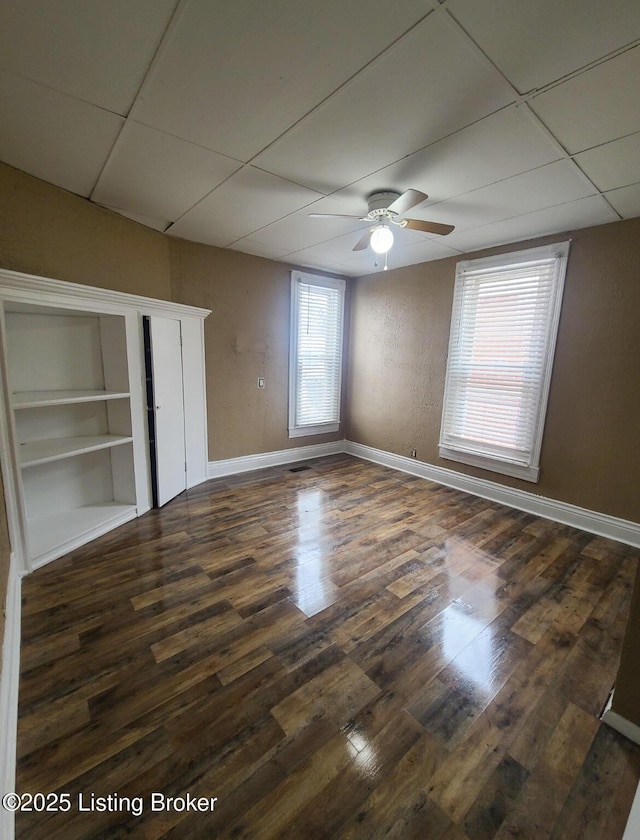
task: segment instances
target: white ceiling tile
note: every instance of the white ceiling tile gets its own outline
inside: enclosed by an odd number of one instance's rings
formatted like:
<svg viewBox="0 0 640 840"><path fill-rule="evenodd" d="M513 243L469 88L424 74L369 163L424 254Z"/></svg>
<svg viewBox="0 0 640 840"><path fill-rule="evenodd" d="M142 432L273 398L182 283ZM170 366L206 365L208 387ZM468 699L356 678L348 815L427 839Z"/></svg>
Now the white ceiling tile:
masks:
<svg viewBox="0 0 640 840"><path fill-rule="evenodd" d="M538 0L528 3L509 0L451 0L446 7L521 93L542 87L640 38L640 4L635 0L561 0Z"/></svg>
<svg viewBox="0 0 640 840"><path fill-rule="evenodd" d="M348 275L343 266L339 264L335 264L330 262L325 259L315 259L311 257L307 257L295 259L296 255L288 255L284 261L289 265L300 268L315 269L325 272L342 275Z"/></svg>
<svg viewBox="0 0 640 840"><path fill-rule="evenodd" d="M340 264L345 263L356 258L352 249L359 238L359 233L355 232L340 236L333 239L290 254L286 257L290 261L298 262L306 260L313 260L335 264ZM374 257L373 253L368 248L366 253Z"/></svg>
<svg viewBox="0 0 640 840"><path fill-rule="evenodd" d="M563 83L532 99L530 105L558 140L573 154L640 130L640 113L638 92L640 88L640 45L623 53Z"/></svg>
<svg viewBox="0 0 640 840"><path fill-rule="evenodd" d="M407 265L415 265L419 263L459 256L462 252L449 246L447 241L449 237L440 239L415 233L416 238L409 244L395 244L389 252L387 260L388 268L401 268ZM384 270L385 257L379 257L376 261L376 255L370 250L354 252L350 258L344 261L341 267L351 275L373 274Z"/></svg>
<svg viewBox="0 0 640 840"><path fill-rule="evenodd" d="M152 229L162 232L165 230L170 223L170 221L165 219L160 219L142 214L125 211L119 208L100 203L100 205L117 214L130 219Z"/></svg>
<svg viewBox="0 0 640 840"><path fill-rule="evenodd" d="M263 228L248 239L256 243L263 243L282 248L284 253L294 252L326 241L348 233L366 229L370 223L362 222L357 219L340 218L317 219L308 217L310 213L334 213L355 215L366 211L366 202L342 200L331 197L326 197L290 215Z"/></svg>
<svg viewBox="0 0 640 840"><path fill-rule="evenodd" d="M0 113L11 116L0 121L0 159L12 166L82 196L89 196L125 120L118 116L21 77L0 70Z"/></svg>
<svg viewBox="0 0 640 840"><path fill-rule="evenodd" d="M238 240L229 246L230 249L245 253L272 259L279 259L285 257L288 252L276 246L265 243L254 242L251 238L244 237Z"/></svg>
<svg viewBox="0 0 640 840"><path fill-rule="evenodd" d="M313 253L311 249L301 249L300 251L288 254L283 259L288 265L308 267L327 271L340 274L344 274L343 267L341 263L334 258L334 254L320 253Z"/></svg>
<svg viewBox="0 0 640 840"><path fill-rule="evenodd" d="M127 114L175 8L177 0L113 0L93 4L84 0L20 0L3 3L0 31L0 52L3 68L120 114Z"/></svg>
<svg viewBox="0 0 640 840"><path fill-rule="evenodd" d="M594 189L570 161L562 160L470 192L431 206L418 208L410 214L417 218L455 225L458 231L532 212L543 208L566 203L593 193Z"/></svg>
<svg viewBox="0 0 640 840"><path fill-rule="evenodd" d="M640 184L634 184L605 193L606 198L619 214L624 218L632 218L640 216Z"/></svg>
<svg viewBox="0 0 640 840"><path fill-rule="evenodd" d="M378 265L377 267L368 264L362 263L350 265L340 264L334 268L335 272L340 274L348 278L354 278L371 274L384 270L383 266Z"/></svg>
<svg viewBox="0 0 640 840"><path fill-rule="evenodd" d="M466 253L480 249L550 234L564 232L615 221L617 217L600 196L590 196L569 203L547 208L530 213L462 231L454 231L448 238L448 244Z"/></svg>
<svg viewBox="0 0 640 840"><path fill-rule="evenodd" d="M640 132L634 134L598 147L577 155L574 160L600 190L610 190L640 181Z"/></svg>
<svg viewBox="0 0 640 840"><path fill-rule="evenodd" d="M205 243L224 247L268 224L317 200L321 196L317 193L251 167L245 167L232 176L170 227L167 233Z"/></svg>
<svg viewBox="0 0 640 840"><path fill-rule="evenodd" d="M403 247L393 247L388 254L387 264L389 270L406 266L445 258L453 256L459 256L461 252L444 244L444 240L440 241L423 235L420 240ZM343 264L344 269L357 276L384 271L385 259L381 256L376 262L375 255L369 250L358 254Z"/></svg>
<svg viewBox="0 0 640 840"><path fill-rule="evenodd" d="M295 0L239 0L234 5L200 0L115 0L103 5L74 0L4 2L0 40L0 159L56 185L92 199L157 231L171 226L171 234L266 257L350 275L377 271L371 250L351 251L367 224L354 220L309 220L309 211L362 215L370 192L415 188L431 197L406 215L456 224L453 235L441 238L400 230L389 260L395 265L435 259L445 254L640 215L640 46L624 47L639 37L640 5L630 0L576 0L535 2L439 0L328 0L303 6ZM519 103L500 69L522 90L553 82L546 90ZM464 30L474 36L499 69L483 58ZM126 123L121 118L140 89L138 100ZM265 149L251 167L240 162ZM617 57L597 63L610 50L619 50ZM560 143L577 159L566 161ZM610 203L592 193L603 189Z"/></svg>
<svg viewBox="0 0 640 840"><path fill-rule="evenodd" d="M423 241L395 249L395 247L389 254L389 268L398 267L460 255L460 251L448 246L446 238L439 239L424 237Z"/></svg>
<svg viewBox="0 0 640 840"><path fill-rule="evenodd" d="M377 256L369 249L355 255L347 262L341 264L341 270L349 276L363 276L384 271L385 262L384 257ZM389 270L394 267L399 267L393 265L393 260L390 253L388 263Z"/></svg>
<svg viewBox="0 0 640 840"><path fill-rule="evenodd" d="M256 165L322 192L332 192L421 148L503 107L513 100L512 90L492 68L480 58L456 28L441 15L433 15L421 23L256 159Z"/></svg>
<svg viewBox="0 0 640 840"><path fill-rule="evenodd" d="M208 0L190 0L133 112L136 119L214 150L247 161L332 92L433 8L428 0L407 0L397 5L384 0L328 0L302 5L296 0L213 3Z"/></svg>
<svg viewBox="0 0 640 840"><path fill-rule="evenodd" d="M354 252L353 248L367 229L366 225L359 229L353 230L348 233L295 252L287 255L289 261L294 260L301 255L307 257L327 260L335 264L349 264L362 261L374 263L376 256L370 247L361 252ZM417 232L393 227L395 240L392 250L415 244L423 243L427 237Z"/></svg>
<svg viewBox="0 0 640 840"><path fill-rule="evenodd" d="M297 258L297 255L288 255L287 262L291 265L331 272L337 274L348 277L355 277L368 272L368 267L363 262L362 266L355 265L349 266L339 263L330 263L324 259L320 260L307 257ZM303 254L306 252L299 252Z"/></svg>
<svg viewBox="0 0 640 840"><path fill-rule="evenodd" d="M151 215L170 220L175 220L222 182L241 167L240 163L211 151L128 120L92 196L96 202L140 214Z"/></svg>
<svg viewBox="0 0 640 840"><path fill-rule="evenodd" d="M560 153L555 143L550 140L526 107L512 106L495 113L456 133L335 193L333 197L359 200L356 212L366 207L366 196L372 192L392 187L401 192L410 187L430 195L423 207L471 190L496 182L558 160Z"/></svg>

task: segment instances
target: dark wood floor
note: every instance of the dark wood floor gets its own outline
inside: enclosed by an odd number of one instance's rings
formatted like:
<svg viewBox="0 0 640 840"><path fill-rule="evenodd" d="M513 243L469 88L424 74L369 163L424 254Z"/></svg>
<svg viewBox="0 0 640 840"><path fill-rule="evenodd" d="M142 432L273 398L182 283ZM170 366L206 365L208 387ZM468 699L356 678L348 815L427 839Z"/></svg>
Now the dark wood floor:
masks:
<svg viewBox="0 0 640 840"><path fill-rule="evenodd" d="M638 551L415 478L345 456L335 456L297 472L286 468L203 484L169 504L37 572L24 581L22 674L20 692L18 791L68 792L73 806L68 813L17 814L17 835L28 840L146 838L419 838L423 840L488 840L501 838L619 840L640 775L640 750L597 720L615 677ZM217 797L213 811L150 811L152 791L168 797ZM79 793L89 809L91 793L113 811L78 811ZM137 817L125 809L143 796L143 813Z"/></svg>

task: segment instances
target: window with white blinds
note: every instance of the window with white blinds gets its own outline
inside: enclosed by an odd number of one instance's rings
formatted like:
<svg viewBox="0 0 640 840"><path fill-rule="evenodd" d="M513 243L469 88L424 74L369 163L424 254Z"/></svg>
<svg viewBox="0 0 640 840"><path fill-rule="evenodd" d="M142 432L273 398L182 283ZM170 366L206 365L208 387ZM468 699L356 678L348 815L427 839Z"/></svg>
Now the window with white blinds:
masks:
<svg viewBox="0 0 640 840"><path fill-rule="evenodd" d="M317 276L292 271L291 292L291 326L289 392L289 437L293 437L339 431L340 413L345 285L343 280Z"/></svg>
<svg viewBox="0 0 640 840"><path fill-rule="evenodd" d="M538 480L540 450L562 297L569 242L490 258L463 262L457 265L439 452L442 457L478 466L534 482Z"/></svg>

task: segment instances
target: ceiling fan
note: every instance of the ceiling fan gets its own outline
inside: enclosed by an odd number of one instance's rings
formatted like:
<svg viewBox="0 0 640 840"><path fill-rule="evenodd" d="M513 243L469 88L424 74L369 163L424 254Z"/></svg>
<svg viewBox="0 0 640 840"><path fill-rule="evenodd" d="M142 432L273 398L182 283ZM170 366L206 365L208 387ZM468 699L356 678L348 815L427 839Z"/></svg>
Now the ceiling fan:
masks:
<svg viewBox="0 0 640 840"><path fill-rule="evenodd" d="M348 218L373 223L373 227L366 231L354 246L353 251L365 250L369 245L378 254L387 254L394 242L394 238L391 225L433 234L446 235L454 230L454 226L440 223L407 218L402 218L407 211L427 200L428 196L418 190L410 189L401 194L394 191L384 191L372 193L368 198L368 213L364 216L337 214L326 214L312 213L308 215L313 218Z"/></svg>

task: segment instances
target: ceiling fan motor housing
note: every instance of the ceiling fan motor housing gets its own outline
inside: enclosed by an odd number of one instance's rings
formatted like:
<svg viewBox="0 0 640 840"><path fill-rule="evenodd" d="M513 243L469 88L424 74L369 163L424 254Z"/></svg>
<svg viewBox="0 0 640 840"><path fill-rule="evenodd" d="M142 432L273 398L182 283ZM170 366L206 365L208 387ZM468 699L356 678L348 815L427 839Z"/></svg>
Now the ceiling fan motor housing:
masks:
<svg viewBox="0 0 640 840"><path fill-rule="evenodd" d="M367 218L373 221L384 218L391 218L397 214L388 212L388 207L401 195L398 192L387 191L372 193L368 198L368 211Z"/></svg>

